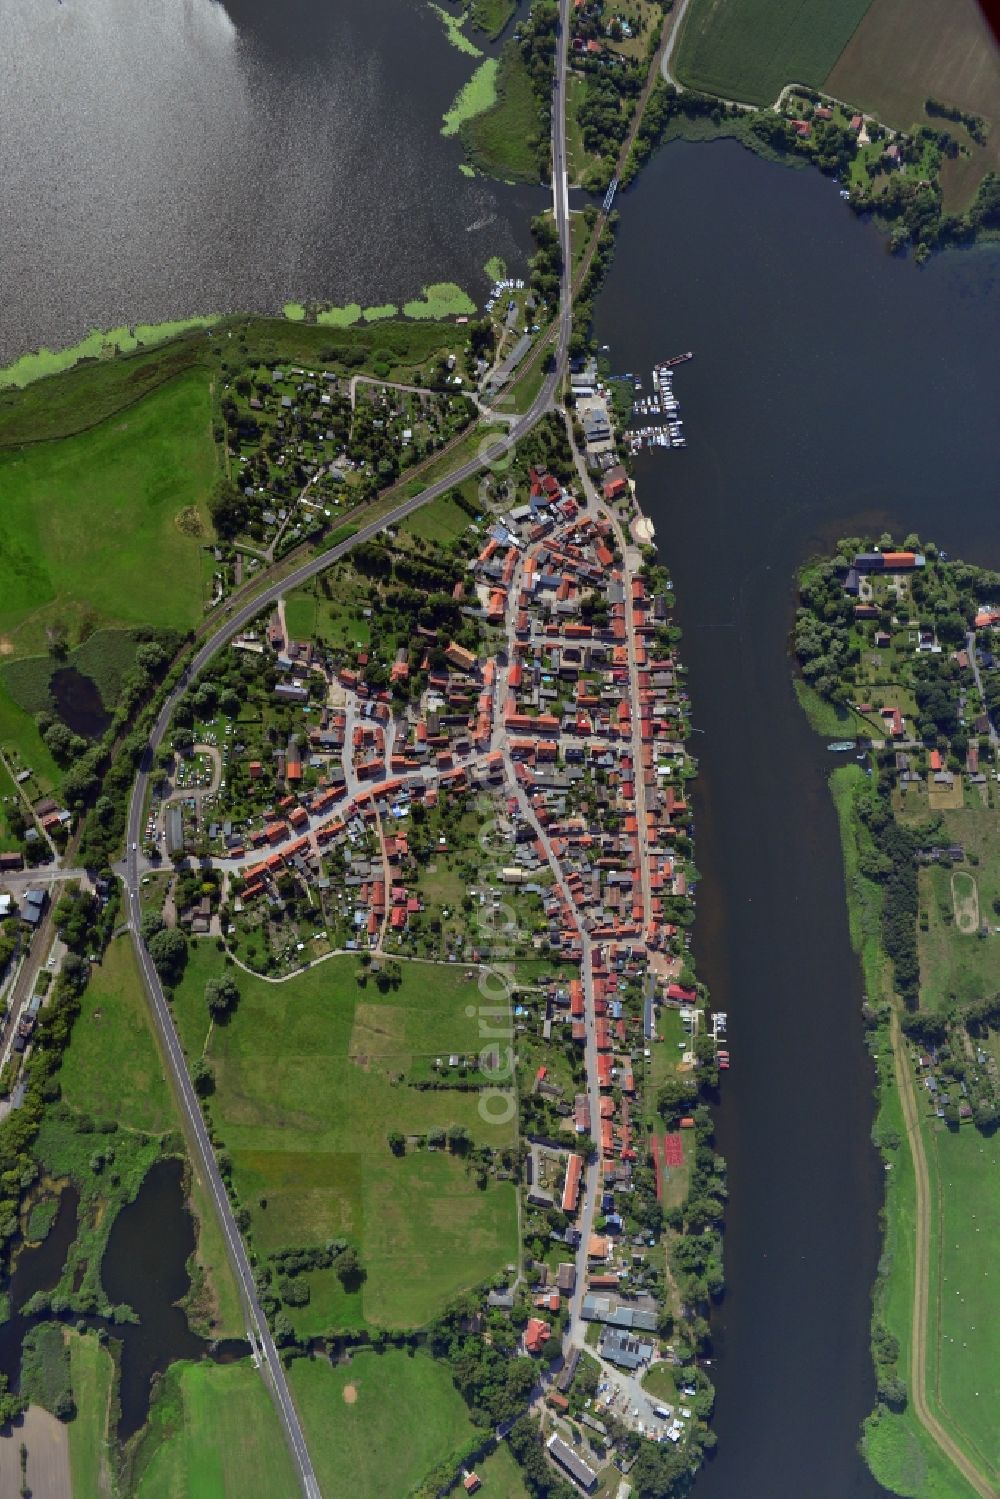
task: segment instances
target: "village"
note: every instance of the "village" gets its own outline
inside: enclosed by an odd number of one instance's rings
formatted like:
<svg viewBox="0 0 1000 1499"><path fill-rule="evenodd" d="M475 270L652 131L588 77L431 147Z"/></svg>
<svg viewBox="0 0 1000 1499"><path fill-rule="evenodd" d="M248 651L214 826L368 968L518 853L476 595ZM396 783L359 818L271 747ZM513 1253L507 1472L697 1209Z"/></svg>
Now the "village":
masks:
<svg viewBox="0 0 1000 1499"><path fill-rule="evenodd" d="M470 974L505 953L531 967L510 1004L522 1141L523 1265L489 1287L482 1308L484 1331L499 1317L539 1368L538 1398L551 1462L589 1493L612 1458L626 1471L642 1438L696 1454L713 1396L698 1354L706 1332L689 1336L691 1310L722 1286L716 1233L680 1269L669 1266L668 1245L685 1239L682 1210L695 1162L712 1135L697 1092L729 1065L723 1014L706 1023L705 994L689 967L688 934L694 900L685 677L677 658L670 580L656 561L615 448L606 394L588 371L577 381L588 437L571 470L528 464L523 497L510 484L448 549L392 535L354 553L352 578L315 596L357 610L327 631L291 633L288 617L302 618L301 601L285 600L243 632L182 700L153 780L139 855L144 912L196 939L214 939L237 965L280 980L339 953L355 953L364 972L391 984L394 965L409 958L465 965ZM426 1083L487 1083L493 1056L446 1052L426 1063ZM416 624L391 589L401 579L424 590L428 611Z"/></svg>
<svg viewBox="0 0 1000 1499"><path fill-rule="evenodd" d="M452 553L448 625L418 625L404 646L371 625L363 648L291 637L282 607L232 643L233 664L269 699L259 728L217 719L185 727L148 810L145 879L156 890L165 859L218 875L217 893L201 894L175 917L192 932L221 937L237 960L279 975L348 950L378 976L406 957L486 965L498 949L485 915L504 905L514 959L533 957L538 977L518 986L512 1024L519 1059L526 1259L523 1273L490 1289L483 1316L516 1318L522 1352L539 1360L551 1459L588 1493L615 1445L609 1430L681 1446L709 1413L712 1388L683 1336L684 1299L664 1262L663 1208L682 1202L697 1134L692 1080L688 1104L664 1134L655 1099L666 1078L728 1066L723 1016L704 1026L704 993L688 969L691 826L684 677L676 658L669 581L627 529L635 515L630 485L602 428L598 451L569 478L532 465L522 503L499 502ZM480 1076L477 1058L452 1053L432 1063L439 1078ZM491 854L485 874L470 878L469 852L488 823ZM377 575L392 570L374 557L360 560Z"/></svg>

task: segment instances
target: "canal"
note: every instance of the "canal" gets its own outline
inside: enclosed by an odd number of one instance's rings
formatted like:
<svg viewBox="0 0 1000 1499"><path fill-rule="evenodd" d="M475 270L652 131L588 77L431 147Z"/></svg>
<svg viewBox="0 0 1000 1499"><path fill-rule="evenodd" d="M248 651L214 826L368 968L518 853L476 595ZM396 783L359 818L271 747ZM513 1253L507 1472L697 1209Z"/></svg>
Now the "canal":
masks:
<svg viewBox="0 0 1000 1499"><path fill-rule="evenodd" d="M688 447L637 459L638 494L675 580L701 772L695 801L699 900L695 945L699 971L728 1015L733 1068L724 1078L717 1137L729 1167L725 1299L714 1319L719 1451L696 1483L697 1499L729 1499L738 1494L780 1499L867 1499L881 1492L856 1451L860 1423L874 1401L868 1346L870 1298L879 1252L880 1162L870 1142L874 1073L862 1039L860 970L849 945L837 827L825 780L831 758L806 724L792 692L788 644L796 568L842 534L918 531L956 555L997 566L995 364L1000 253L995 248L939 257L922 270L888 257L876 229L857 221L821 175L778 168L727 142L662 150L623 199L618 251L597 311L597 337L610 344L613 368L648 373L654 361L692 348L696 359L675 374Z"/></svg>

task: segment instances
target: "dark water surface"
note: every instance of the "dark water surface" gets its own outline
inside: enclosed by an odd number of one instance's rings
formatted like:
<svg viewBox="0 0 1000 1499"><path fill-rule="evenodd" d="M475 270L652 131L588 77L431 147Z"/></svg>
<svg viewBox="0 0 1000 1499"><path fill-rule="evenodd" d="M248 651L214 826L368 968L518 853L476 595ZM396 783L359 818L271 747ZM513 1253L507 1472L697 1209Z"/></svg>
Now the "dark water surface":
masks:
<svg viewBox="0 0 1000 1499"><path fill-rule="evenodd" d="M71 1318L93 1330L104 1328L120 1345L120 1417L116 1434L123 1442L146 1423L153 1378L176 1360L210 1357L222 1363L247 1355L247 1343L230 1339L211 1345L191 1331L184 1311L176 1304L190 1290L187 1262L195 1247L195 1226L185 1203L182 1161L171 1157L153 1164L135 1200L121 1211L112 1228L101 1265L101 1280L112 1305L127 1304L140 1320L114 1325L96 1317ZM67 1255L77 1233L79 1196L74 1186L66 1186L61 1193L58 1212L47 1237L39 1246L22 1250L8 1286L12 1316L0 1326L0 1370L16 1388L20 1372L22 1341L32 1324L40 1319L22 1314L22 1308L36 1292L53 1290L59 1282Z"/></svg>
<svg viewBox="0 0 1000 1499"><path fill-rule="evenodd" d="M101 1280L112 1304L127 1303L140 1321L126 1325L122 1347L121 1364L119 1440L124 1441L144 1424L148 1410L151 1379L176 1360L203 1358L209 1345L190 1330L185 1312L177 1304L191 1286L186 1264L196 1245L195 1226L184 1200L182 1162L173 1157L156 1163L150 1170L135 1201L124 1208L114 1223L101 1268ZM218 1344L214 1355L221 1361L247 1354L247 1344L236 1340Z"/></svg>
<svg viewBox="0 0 1000 1499"><path fill-rule="evenodd" d="M672 146L658 156L623 200L618 253L598 308L598 337L611 343L614 368L648 372L654 360L692 348L697 356L675 376L689 446L682 452L642 456L637 465L640 498L676 582L701 766L696 802L700 901L694 946L717 1007L728 1011L733 1070L724 1078L718 1136L731 1173L726 1242L727 1295L715 1320L718 1452L696 1485L697 1499L866 1499L881 1492L855 1451L860 1422L874 1401L867 1339L883 1181L871 1143L873 1068L862 1043L860 970L849 945L837 827L824 779L833 760L807 726L792 693L787 653L795 570L806 557L845 533L916 530L953 553L995 567L1000 561L995 405L1000 251L982 249L940 258L922 270L888 258L876 230L855 220L823 177L763 163L732 143Z"/></svg>
<svg viewBox="0 0 1000 1499"><path fill-rule="evenodd" d="M0 236L0 364L37 345L64 346L98 327L227 311L275 311L287 300L317 299L368 304L407 300L432 281L457 281L475 297L485 288L484 263L493 253L523 267L530 213L549 196L541 189L517 189L460 175L461 145L440 135L441 117L478 62L449 45L442 24L424 0L93 0L4 0L0 76L3 232Z"/></svg>
<svg viewBox="0 0 1000 1499"><path fill-rule="evenodd" d="M51 675L49 688L60 717L73 732L90 739L98 739L105 732L111 721L96 683L93 679L80 672L74 667L62 667Z"/></svg>

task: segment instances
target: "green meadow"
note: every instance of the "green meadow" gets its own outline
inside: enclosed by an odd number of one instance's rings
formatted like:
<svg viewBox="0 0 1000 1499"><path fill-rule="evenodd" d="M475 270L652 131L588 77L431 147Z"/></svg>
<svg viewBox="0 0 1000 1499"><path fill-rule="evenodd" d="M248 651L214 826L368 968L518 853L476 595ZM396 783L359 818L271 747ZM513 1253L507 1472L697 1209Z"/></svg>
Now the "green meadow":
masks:
<svg viewBox="0 0 1000 1499"><path fill-rule="evenodd" d="M293 1316L303 1333L364 1322L397 1327L426 1323L453 1295L491 1275L516 1255L514 1186L490 1180L480 1189L462 1156L412 1145L401 1158L389 1151L387 1135L423 1136L433 1128L463 1127L473 1142L506 1149L513 1141L512 1124L492 1125L480 1115L478 1090L412 1087L407 1077L439 1055L478 1052L478 988L459 968L404 962L400 989L381 994L372 980L359 985L355 958L336 956L285 982L275 983L236 970L242 1000L229 1024L209 1028L204 996L205 982L221 967L214 945L194 946L185 976L175 994L174 1013L189 1058L207 1056L217 1084L210 1106L214 1125L233 1164L233 1181L251 1216L251 1239L259 1252L317 1245L341 1236L355 1244L367 1275L360 1292L345 1294L331 1272L315 1272L310 1283L317 1301Z"/></svg>
<svg viewBox="0 0 1000 1499"><path fill-rule="evenodd" d="M5 499L0 515L0 647L23 655L46 650L49 630L57 624L72 640L84 623L142 624L187 629L201 618L203 601L200 547L208 529L205 501L218 471L213 437L209 382L205 374L191 370L168 382L129 408L77 435L0 453L0 483ZM183 530L178 519L187 512L189 521Z"/></svg>
<svg viewBox="0 0 1000 1499"><path fill-rule="evenodd" d="M225 1365L203 1362L171 1365L158 1388L147 1427L136 1453L134 1493L137 1499L225 1499L238 1494L243 1499L292 1499L299 1491L294 1468L270 1394L259 1372L249 1362Z"/></svg>
<svg viewBox="0 0 1000 1499"><path fill-rule="evenodd" d="M124 934L109 945L100 964L93 969L60 1071L61 1094L70 1107L94 1119L114 1118L120 1127L160 1136L175 1125L173 1103L147 1018L146 1002L136 965L131 938Z"/></svg>
<svg viewBox="0 0 1000 1499"><path fill-rule="evenodd" d="M933 1121L924 1131L932 1184L937 1186L936 1212L932 1213L930 1305L928 1348L928 1392L943 1422L992 1483L1000 1485L1000 1428L995 1418L1000 1405L1000 1319L996 1317L998 1276L996 1248L1000 1233L1000 1177L997 1170L1000 1148L996 1136L984 1136L970 1125L951 1131Z"/></svg>
<svg viewBox="0 0 1000 1499"><path fill-rule="evenodd" d="M458 1462L478 1435L446 1366L421 1355L392 1350L382 1353L362 1351L347 1364L334 1366L324 1360L295 1360L289 1371L290 1383L323 1492L331 1495L349 1493L359 1499L375 1499L418 1492L433 1468L448 1466L449 1454Z"/></svg>

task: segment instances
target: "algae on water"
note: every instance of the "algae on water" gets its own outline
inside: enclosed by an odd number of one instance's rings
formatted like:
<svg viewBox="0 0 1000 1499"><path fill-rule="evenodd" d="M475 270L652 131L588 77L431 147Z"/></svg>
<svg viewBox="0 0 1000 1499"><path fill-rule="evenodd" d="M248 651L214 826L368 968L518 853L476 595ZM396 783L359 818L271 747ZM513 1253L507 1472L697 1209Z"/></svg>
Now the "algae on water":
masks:
<svg viewBox="0 0 1000 1499"><path fill-rule="evenodd" d="M497 99L496 81L499 64L496 58L487 58L476 70L457 96L450 109L443 118L442 135L450 138L458 133L463 123L485 112L495 104Z"/></svg>

